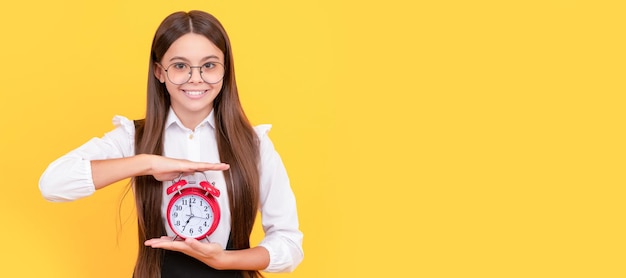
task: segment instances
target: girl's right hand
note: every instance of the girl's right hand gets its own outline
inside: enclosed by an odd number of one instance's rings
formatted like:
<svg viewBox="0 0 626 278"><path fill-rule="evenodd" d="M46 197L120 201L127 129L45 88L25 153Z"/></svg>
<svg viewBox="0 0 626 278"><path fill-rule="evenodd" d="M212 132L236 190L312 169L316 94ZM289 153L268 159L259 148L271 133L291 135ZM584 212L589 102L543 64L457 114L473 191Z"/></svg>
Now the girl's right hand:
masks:
<svg viewBox="0 0 626 278"><path fill-rule="evenodd" d="M173 180L181 175L189 175L195 172L210 171L221 171L229 169L229 165L225 163L218 163L196 162L190 160L170 158L157 155L151 155L150 160L150 167L149 174L159 181L164 181Z"/></svg>

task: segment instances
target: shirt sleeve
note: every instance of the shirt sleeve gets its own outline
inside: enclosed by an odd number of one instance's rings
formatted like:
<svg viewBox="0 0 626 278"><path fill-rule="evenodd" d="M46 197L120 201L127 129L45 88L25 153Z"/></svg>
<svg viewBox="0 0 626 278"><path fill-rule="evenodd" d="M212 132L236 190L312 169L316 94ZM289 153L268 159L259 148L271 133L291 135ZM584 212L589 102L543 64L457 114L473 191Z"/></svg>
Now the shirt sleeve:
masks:
<svg viewBox="0 0 626 278"><path fill-rule="evenodd" d="M302 245L303 235L300 230L295 197L290 185L289 179L283 163L267 134L272 125L260 125L255 128L260 139L261 165L261 174L260 207L262 219L262 224L265 234L264 238L259 245L267 249L270 255L270 263L264 271L269 272L292 272L303 260L303 252Z"/></svg>
<svg viewBox="0 0 626 278"><path fill-rule="evenodd" d="M91 170L91 160L118 158L134 155L134 123L125 117L119 116L113 117L113 124L117 127L100 138L93 138L78 148L73 150L52 162L46 169L40 178L39 183L39 188L44 198L49 201L56 202L72 201L89 196L95 192Z"/></svg>

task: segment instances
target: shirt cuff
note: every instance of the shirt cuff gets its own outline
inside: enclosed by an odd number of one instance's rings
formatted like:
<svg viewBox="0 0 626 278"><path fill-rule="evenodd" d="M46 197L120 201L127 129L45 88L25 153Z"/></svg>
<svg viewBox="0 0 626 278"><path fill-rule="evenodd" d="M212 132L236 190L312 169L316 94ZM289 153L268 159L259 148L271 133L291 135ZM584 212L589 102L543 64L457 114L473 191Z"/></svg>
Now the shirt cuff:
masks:
<svg viewBox="0 0 626 278"><path fill-rule="evenodd" d="M299 265L303 258L303 254L301 252L299 248L291 248L284 244L270 242L270 240L265 239L258 245L263 247L268 250L269 254L270 260L268 267L262 271L275 273L282 272L292 272Z"/></svg>

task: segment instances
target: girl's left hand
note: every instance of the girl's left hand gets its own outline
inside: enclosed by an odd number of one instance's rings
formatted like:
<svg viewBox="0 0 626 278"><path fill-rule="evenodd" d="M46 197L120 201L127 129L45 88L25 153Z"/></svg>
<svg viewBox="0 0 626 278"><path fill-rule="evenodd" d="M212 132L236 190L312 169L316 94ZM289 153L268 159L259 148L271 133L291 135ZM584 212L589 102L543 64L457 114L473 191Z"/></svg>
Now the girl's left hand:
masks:
<svg viewBox="0 0 626 278"><path fill-rule="evenodd" d="M214 262L219 262L219 257L224 255L223 247L217 243L204 243L192 238L188 238L184 240L174 240L170 237L162 236L163 237L150 239L144 242L144 246L150 246L153 248L160 248L168 250L181 252L187 255L195 258L205 263L214 268L217 268Z"/></svg>

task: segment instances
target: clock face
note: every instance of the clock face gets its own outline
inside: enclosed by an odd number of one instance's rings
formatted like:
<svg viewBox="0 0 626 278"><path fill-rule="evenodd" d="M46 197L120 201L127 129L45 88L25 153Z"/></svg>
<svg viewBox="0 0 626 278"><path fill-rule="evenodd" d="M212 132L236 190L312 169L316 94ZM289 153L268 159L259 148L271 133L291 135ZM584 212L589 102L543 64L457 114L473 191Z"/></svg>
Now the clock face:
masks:
<svg viewBox="0 0 626 278"><path fill-rule="evenodd" d="M171 229L179 236L183 238L192 238L201 239L209 235L216 229L220 216L217 203L212 196L205 196L203 191L197 188L189 188L183 190L172 198L169 204L167 212L167 218Z"/></svg>

